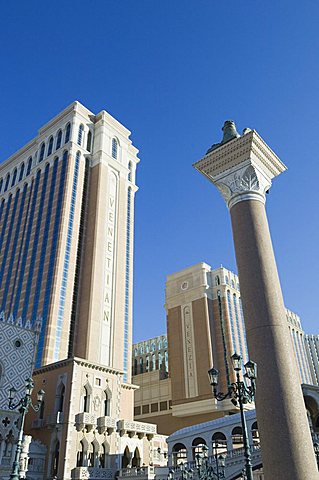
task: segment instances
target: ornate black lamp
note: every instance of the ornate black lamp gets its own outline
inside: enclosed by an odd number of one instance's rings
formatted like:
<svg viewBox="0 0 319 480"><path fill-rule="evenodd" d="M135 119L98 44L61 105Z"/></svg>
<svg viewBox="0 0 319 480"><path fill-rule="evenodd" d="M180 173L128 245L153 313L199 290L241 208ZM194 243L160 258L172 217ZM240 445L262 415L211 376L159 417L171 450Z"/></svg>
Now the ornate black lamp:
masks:
<svg viewBox="0 0 319 480"><path fill-rule="evenodd" d="M21 415L20 420L18 440L15 455L15 459L13 463L12 472L10 476L10 480L19 480L19 474L20 458L22 446L23 432L25 417L28 412L30 407L37 412L41 407L44 397L45 393L42 389L38 391L37 396L37 404L33 405L31 397L34 386L33 378L27 378L25 388L26 393L24 397L20 399L18 403L14 404L14 399L17 391L13 386L9 390L9 409L13 410L17 409Z"/></svg>
<svg viewBox="0 0 319 480"><path fill-rule="evenodd" d="M244 365L245 371L244 377L251 383L248 387L244 382L240 380L240 372L242 369L242 357L236 353L234 353L231 358L233 367L236 373L236 382L229 385L227 393L218 392L217 389L219 375L219 371L215 368L211 368L208 373L210 383L213 387L214 398L215 397L217 401L222 401L229 397L235 406L239 403L243 436L245 463L245 469L247 480L253 480L250 446L249 445L247 429L243 406L244 404L253 402L255 397L256 387L257 367L255 362L249 361Z"/></svg>

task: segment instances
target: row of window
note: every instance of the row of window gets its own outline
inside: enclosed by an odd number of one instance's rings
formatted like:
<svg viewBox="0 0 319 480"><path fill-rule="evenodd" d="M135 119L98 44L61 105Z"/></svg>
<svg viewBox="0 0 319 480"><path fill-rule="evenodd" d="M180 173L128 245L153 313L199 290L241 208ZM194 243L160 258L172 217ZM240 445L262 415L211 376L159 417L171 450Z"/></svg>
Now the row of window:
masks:
<svg viewBox="0 0 319 480"><path fill-rule="evenodd" d="M157 342L153 342L150 344L142 345L133 349L134 356L138 356L140 354L148 353L165 348L167 348L167 340L165 337L164 341L160 340L156 343Z"/></svg>
<svg viewBox="0 0 319 480"><path fill-rule="evenodd" d="M165 411L170 409L172 405L172 401L170 400L168 401L163 401L150 404L148 404L141 406L135 406L134 409L134 416L142 415L144 414L155 413L159 411Z"/></svg>
<svg viewBox="0 0 319 480"><path fill-rule="evenodd" d="M92 391L89 385L83 387L82 392L81 399L80 412L86 413L90 413L92 397ZM109 393L105 391L104 393L104 397L102 403L102 415L105 416L110 416L111 414L111 402L110 393Z"/></svg>
<svg viewBox="0 0 319 480"><path fill-rule="evenodd" d="M225 277L225 282L226 284L231 286L234 290L236 287L238 291L240 288L239 283L237 282L235 287L235 282L232 278L230 282L229 283L229 278L226 274ZM219 275L215 276L215 286L219 286L221 283Z"/></svg>
<svg viewBox="0 0 319 480"><path fill-rule="evenodd" d="M157 370L162 370L168 373L168 353L169 352L165 351L163 356L161 352L158 353L158 357L156 357L156 354L148 355L144 358L140 357L139 361L135 357L133 364L133 375L137 375L142 373L149 372Z"/></svg>

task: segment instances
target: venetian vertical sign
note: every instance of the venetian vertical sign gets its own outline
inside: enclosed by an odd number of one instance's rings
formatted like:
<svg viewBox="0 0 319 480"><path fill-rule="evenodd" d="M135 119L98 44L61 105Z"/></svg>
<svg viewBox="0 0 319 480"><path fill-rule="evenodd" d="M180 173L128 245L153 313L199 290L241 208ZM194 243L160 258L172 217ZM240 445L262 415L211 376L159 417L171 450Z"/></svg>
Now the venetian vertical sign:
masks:
<svg viewBox="0 0 319 480"><path fill-rule="evenodd" d="M111 349L111 334L114 316L114 297L115 259L116 241L117 207L118 185L118 178L115 172L110 169L108 179L108 190L107 205L106 226L105 249L105 263L104 268L105 276L103 316L101 342L101 363L105 365L110 365Z"/></svg>
<svg viewBox="0 0 319 480"><path fill-rule="evenodd" d="M182 322L183 338L184 356L185 380L185 392L187 398L193 397L198 395L197 380L196 361L194 343L194 336L192 314L191 310L191 306L183 306L182 309Z"/></svg>

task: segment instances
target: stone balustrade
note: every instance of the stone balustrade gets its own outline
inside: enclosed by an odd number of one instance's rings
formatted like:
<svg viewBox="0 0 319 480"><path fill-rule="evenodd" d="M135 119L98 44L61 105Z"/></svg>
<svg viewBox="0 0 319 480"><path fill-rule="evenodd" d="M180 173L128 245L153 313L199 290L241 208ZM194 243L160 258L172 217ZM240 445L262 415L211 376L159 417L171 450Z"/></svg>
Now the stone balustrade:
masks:
<svg viewBox="0 0 319 480"><path fill-rule="evenodd" d="M114 470L106 468L88 467L77 467L72 470L71 475L72 480L82 480L86 479L97 480L104 479L109 480L113 480L115 474Z"/></svg>
<svg viewBox="0 0 319 480"><path fill-rule="evenodd" d="M118 420L118 429L122 435L126 433L130 436L138 435L139 438L143 438L143 436L147 436L149 440L157 433L157 426L154 424L124 420Z"/></svg>
<svg viewBox="0 0 319 480"><path fill-rule="evenodd" d="M116 419L109 416L105 416L97 418L97 424L98 430L100 434L107 432L109 435L114 431L115 431L117 426L117 422Z"/></svg>
<svg viewBox="0 0 319 480"><path fill-rule="evenodd" d="M84 427L89 431L96 426L96 416L97 415L89 413L83 412L76 415L75 416L75 421L76 429L79 431L83 429Z"/></svg>

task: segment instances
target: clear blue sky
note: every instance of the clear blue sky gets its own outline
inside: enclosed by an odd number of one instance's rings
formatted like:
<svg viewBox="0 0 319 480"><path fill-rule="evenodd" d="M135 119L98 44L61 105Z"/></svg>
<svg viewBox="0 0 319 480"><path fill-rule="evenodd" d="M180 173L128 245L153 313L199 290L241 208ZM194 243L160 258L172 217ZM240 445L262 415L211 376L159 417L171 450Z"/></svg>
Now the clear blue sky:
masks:
<svg viewBox="0 0 319 480"><path fill-rule="evenodd" d="M300 315L306 332L319 333L318 316L319 278L318 274L319 86L319 3L315 1L269 1L165 0L21 1L2 2L0 40L2 73L0 79L1 103L1 161L33 137L40 126L76 99L95 112L105 109L133 131L132 140L141 152L137 180L140 189L136 197L134 335L136 341L165 332L164 290L166 275L201 261L216 267L222 264L231 269L236 269L228 211L216 188L192 169L192 163L202 157L208 147L221 139L221 127L225 119L234 119L240 131L245 127L255 128L290 169L275 181L267 200L268 213L286 305Z"/></svg>

